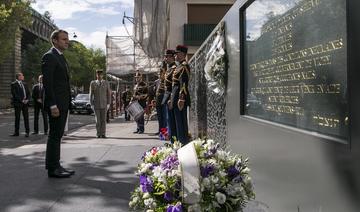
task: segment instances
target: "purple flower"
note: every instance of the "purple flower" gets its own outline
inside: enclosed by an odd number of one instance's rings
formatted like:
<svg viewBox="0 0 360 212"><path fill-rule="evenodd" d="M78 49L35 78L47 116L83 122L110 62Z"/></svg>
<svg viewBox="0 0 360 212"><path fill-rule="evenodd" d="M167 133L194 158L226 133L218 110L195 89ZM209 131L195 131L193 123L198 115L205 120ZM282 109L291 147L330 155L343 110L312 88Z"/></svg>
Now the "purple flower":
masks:
<svg viewBox="0 0 360 212"><path fill-rule="evenodd" d="M228 177L231 179L239 175L240 174L239 170L237 170L234 166L230 166L227 170Z"/></svg>
<svg viewBox="0 0 360 212"><path fill-rule="evenodd" d="M201 175L203 178L207 177L214 172L214 166L210 164L206 164L208 165L202 166L200 168Z"/></svg>
<svg viewBox="0 0 360 212"><path fill-rule="evenodd" d="M140 175L140 185L143 193L144 192L152 192L153 188L152 182L151 179L150 180L147 176L143 175Z"/></svg>
<svg viewBox="0 0 360 212"><path fill-rule="evenodd" d="M164 193L164 199L169 202L173 200L173 194L172 193L167 191L167 192Z"/></svg>
<svg viewBox="0 0 360 212"><path fill-rule="evenodd" d="M182 212L183 210L182 209L182 205L181 204L177 204L174 206L172 205L168 206L167 211L168 212Z"/></svg>
<svg viewBox="0 0 360 212"><path fill-rule="evenodd" d="M177 168L179 164L179 163L178 159L176 155L170 155L164 160L163 160L161 164L161 168L165 170L172 170Z"/></svg>

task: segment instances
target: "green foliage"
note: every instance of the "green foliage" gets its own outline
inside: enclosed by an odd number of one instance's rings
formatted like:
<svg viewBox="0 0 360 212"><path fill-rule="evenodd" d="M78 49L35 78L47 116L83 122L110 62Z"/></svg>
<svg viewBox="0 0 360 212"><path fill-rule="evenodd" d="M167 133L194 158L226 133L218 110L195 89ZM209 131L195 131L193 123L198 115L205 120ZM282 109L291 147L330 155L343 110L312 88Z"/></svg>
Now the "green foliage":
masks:
<svg viewBox="0 0 360 212"><path fill-rule="evenodd" d="M91 80L95 79L95 72L97 69L101 69L105 70L105 55L103 50L99 49L87 48L79 42L75 41L70 41L70 46L68 50L66 50L64 54L66 59L69 66L69 72L71 81L71 85L78 87L84 86L85 90L88 90ZM24 51L23 55L23 60L22 69L26 78L36 80L38 75L41 74L41 59L43 54L48 51L51 46L52 45L48 42L43 41L39 39L33 44L29 44Z"/></svg>
<svg viewBox="0 0 360 212"><path fill-rule="evenodd" d="M82 44L76 41L71 41L71 44L68 50L64 53L66 58L69 65L70 70L71 84L75 86L80 87L84 86L85 90L87 91L89 87L91 80L95 79L95 72L97 69L101 69L105 70L105 56L104 52L100 49L87 48Z"/></svg>
<svg viewBox="0 0 360 212"><path fill-rule="evenodd" d="M50 43L39 39L35 40L34 44L29 44L22 54L22 70L26 79L30 80L32 78L33 82L37 81L38 75L42 74L41 73L41 61L42 55L50 49L51 45Z"/></svg>
<svg viewBox="0 0 360 212"><path fill-rule="evenodd" d="M2 0L0 4L0 59L0 63L5 59L14 48L14 43L15 33L18 31L20 26L30 26L31 22L31 18L30 1L24 0L25 1Z"/></svg>

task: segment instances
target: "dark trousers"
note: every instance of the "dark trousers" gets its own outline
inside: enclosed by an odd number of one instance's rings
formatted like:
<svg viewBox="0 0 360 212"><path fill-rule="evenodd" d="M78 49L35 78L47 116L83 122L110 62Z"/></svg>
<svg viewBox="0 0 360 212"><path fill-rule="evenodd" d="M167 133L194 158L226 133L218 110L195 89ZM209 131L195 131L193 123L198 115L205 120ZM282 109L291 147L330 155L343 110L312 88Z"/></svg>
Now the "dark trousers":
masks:
<svg viewBox="0 0 360 212"><path fill-rule="evenodd" d="M144 124L145 126L144 114L142 114L140 118L137 121L136 119L137 127L137 131L144 132ZM144 110L146 106L146 101L142 100L141 100L137 102L139 102L139 103L143 108Z"/></svg>
<svg viewBox="0 0 360 212"><path fill-rule="evenodd" d="M30 129L29 128L29 120L28 105L22 103L14 106L15 112L15 134L19 134L20 122L20 115L22 111L24 121L25 129L26 133L29 133Z"/></svg>
<svg viewBox="0 0 360 212"><path fill-rule="evenodd" d="M167 111L165 103L164 105L159 104L161 105L158 105L157 103L156 107L158 123L159 123L159 133L162 128L166 128L167 126Z"/></svg>
<svg viewBox="0 0 360 212"><path fill-rule="evenodd" d="M126 108L128 107L129 103L129 102L125 103L124 104L125 118L126 121L129 121L130 120L130 116L127 111Z"/></svg>
<svg viewBox="0 0 360 212"><path fill-rule="evenodd" d="M177 140L177 132L175 118L174 109L172 109L170 110L167 106L167 120L168 130L168 134L170 138L170 141L173 142L175 141L174 136Z"/></svg>
<svg viewBox="0 0 360 212"><path fill-rule="evenodd" d="M47 168L50 172L51 171L59 167L60 167L60 149L61 139L63 135L68 113L67 109L66 111L60 111L60 116L55 118L51 116L51 112L49 110L49 122L50 128L46 149L46 170Z"/></svg>
<svg viewBox="0 0 360 212"><path fill-rule="evenodd" d="M174 111L176 126L177 138L179 142L185 145L186 144L189 142L188 133L187 113L187 108L186 106L180 111L177 105L178 104L174 104Z"/></svg>
<svg viewBox="0 0 360 212"><path fill-rule="evenodd" d="M137 125L137 131L144 132L144 125L145 121L144 118L144 114L136 121Z"/></svg>
<svg viewBox="0 0 360 212"><path fill-rule="evenodd" d="M34 106L34 132L38 133L39 129L39 113L41 112L43 120L44 129L44 133L47 133L48 129L48 119L47 114L44 110L42 106L43 105L39 103L35 103Z"/></svg>

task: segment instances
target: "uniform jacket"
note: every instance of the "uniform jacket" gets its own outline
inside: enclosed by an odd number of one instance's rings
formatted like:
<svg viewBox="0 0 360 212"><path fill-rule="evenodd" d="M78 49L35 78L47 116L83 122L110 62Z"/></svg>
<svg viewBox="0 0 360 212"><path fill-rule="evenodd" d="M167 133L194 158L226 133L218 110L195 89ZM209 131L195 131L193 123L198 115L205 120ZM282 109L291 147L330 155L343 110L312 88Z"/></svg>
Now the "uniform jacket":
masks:
<svg viewBox="0 0 360 212"><path fill-rule="evenodd" d="M171 97L174 103L176 104L180 96L180 94L184 95L185 104L186 106L190 106L191 102L190 101L190 96L188 88L188 86L190 75L190 68L186 61L183 61L178 65L174 71L172 79L172 92Z"/></svg>
<svg viewBox="0 0 360 212"><path fill-rule="evenodd" d="M93 80L90 84L90 101L91 105L93 105L95 109L105 109L110 102L111 100L111 93L110 86L108 82L104 80L98 81L100 80Z"/></svg>

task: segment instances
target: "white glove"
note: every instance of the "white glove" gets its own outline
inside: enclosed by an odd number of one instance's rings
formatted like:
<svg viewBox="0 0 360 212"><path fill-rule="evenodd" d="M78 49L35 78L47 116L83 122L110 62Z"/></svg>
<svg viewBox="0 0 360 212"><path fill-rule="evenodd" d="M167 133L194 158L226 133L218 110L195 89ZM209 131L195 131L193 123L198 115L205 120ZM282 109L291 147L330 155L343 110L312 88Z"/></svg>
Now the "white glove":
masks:
<svg viewBox="0 0 360 212"><path fill-rule="evenodd" d="M107 110L109 110L110 106L110 104L107 104Z"/></svg>

